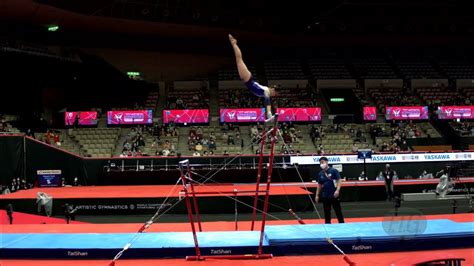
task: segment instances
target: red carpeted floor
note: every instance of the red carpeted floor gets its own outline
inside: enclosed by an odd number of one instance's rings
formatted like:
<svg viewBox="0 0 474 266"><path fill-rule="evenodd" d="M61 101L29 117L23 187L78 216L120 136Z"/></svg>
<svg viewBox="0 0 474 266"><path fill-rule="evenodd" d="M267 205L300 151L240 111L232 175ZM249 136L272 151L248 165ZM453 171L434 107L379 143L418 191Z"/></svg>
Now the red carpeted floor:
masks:
<svg viewBox="0 0 474 266"><path fill-rule="evenodd" d="M2 225L2 232L5 233L123 233L136 232L143 224L88 224L84 223L82 224L40 224ZM190 227L189 223L155 223L146 232L183 232L190 231ZM203 230L208 231L231 231L235 230L235 222L224 222L202 222ZM449 219L458 222L470 222L474 221L474 214L456 214L454 215L432 215L422 216L426 219ZM385 217L371 217L367 218L347 218L345 222L361 222L382 221ZM283 220L281 221L267 221L267 225L298 224L293 220ZM245 221L238 222L239 230L249 230L251 222ZM323 223L323 220L316 219L314 220L305 220L306 223ZM337 222L334 218L333 223ZM403 219L403 217L398 218Z"/></svg>
<svg viewBox="0 0 474 266"><path fill-rule="evenodd" d="M16 226L20 227L27 226L31 225L31 228L37 227L43 225L46 227L50 226L53 224L66 224L65 219L61 219L43 216L17 212L13 212L13 225L11 226ZM5 210L0 210L0 224L2 225L1 230L3 233L6 224L9 224L9 220ZM85 222L71 221L72 224L86 224ZM32 233L37 231L33 230Z"/></svg>
<svg viewBox="0 0 474 266"><path fill-rule="evenodd" d="M131 186L98 186L76 187L44 188L37 188L17 192L5 195L0 195L0 199L36 199L38 191L44 192L58 199L89 198L159 198L168 196L177 197L182 187L181 183L175 187L172 185L153 185ZM255 184L207 184L204 186L195 186L197 192L219 192L223 195L233 195L234 188L240 191L255 191ZM296 182L292 183L275 183L271 185L270 195L301 195L308 194L302 183ZM430 179L421 180L415 179L413 180L396 180L395 185L433 184L437 184L438 180ZM345 181L342 186L384 186L384 181L365 181L361 182L355 181ZM464 178L456 182L465 183L474 182L474 178ZM306 183L306 187L311 188L317 187L315 183ZM246 193L238 195L251 195L254 193ZM266 188L262 185L259 190ZM205 197L210 195L199 195Z"/></svg>
<svg viewBox="0 0 474 266"><path fill-rule="evenodd" d="M0 195L0 199L36 199L38 191L44 192L57 199L86 198L156 198L165 197L169 194L173 197L178 197L179 192L182 188L182 185L175 186L171 185L158 185L156 186L98 186L76 187L46 188L36 188L28 190L24 190L6 195ZM251 184L247 185L241 184L227 184L225 185L217 185L195 186L196 191L201 192L219 192L226 195L232 195L233 190L242 191L255 191L255 185ZM309 194L306 190L298 186L290 186L272 185L269 195L300 195ZM252 195L252 193L240 194L241 195ZM265 189L261 185L260 190ZM203 196L213 196L211 195L200 195Z"/></svg>
<svg viewBox="0 0 474 266"><path fill-rule="evenodd" d="M164 266L206 266L279 266L308 265L323 265L338 266L349 265L344 262L342 255L321 255L319 256L297 256L275 257L271 259L261 260L210 260L193 262L189 262L181 259L143 260L120 260L116 262L115 266L127 266L131 265L138 266L153 266L157 265ZM348 257L359 266L368 266L372 265L377 266L403 266L412 265L416 262L426 261L435 258L458 257L467 259L462 265L474 265L474 249L454 249L452 250L439 250L427 251L405 252L381 253L359 254L353 254ZM4 260L0 262L2 266L62 266L66 264L69 266L78 266L82 265L93 266L107 266L111 262L107 260Z"/></svg>

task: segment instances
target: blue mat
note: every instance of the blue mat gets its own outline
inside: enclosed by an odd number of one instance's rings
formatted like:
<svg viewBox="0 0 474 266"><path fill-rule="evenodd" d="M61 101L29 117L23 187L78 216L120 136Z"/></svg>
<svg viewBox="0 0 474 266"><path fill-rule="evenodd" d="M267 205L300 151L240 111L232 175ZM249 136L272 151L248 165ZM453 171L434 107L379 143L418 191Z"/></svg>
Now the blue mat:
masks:
<svg viewBox="0 0 474 266"><path fill-rule="evenodd" d="M324 254L337 253L336 249L326 241L327 234L341 248L347 253L413 250L421 250L445 248L465 248L474 246L474 223L458 223L447 220L422 220L424 221L376 222L352 223L325 225L293 225L267 226L264 244L264 251L276 255L309 254ZM113 234L0 234L0 258L85 258L90 259L111 258L125 246L136 235L131 233L118 233ZM192 234L188 232L170 232L166 233L142 233L123 256L127 258L148 258L181 257L195 254L194 244ZM203 255L234 254L251 254L256 252L259 240L260 232L254 231L233 231L229 232L204 232L197 234Z"/></svg>
<svg viewBox="0 0 474 266"><path fill-rule="evenodd" d="M370 222L354 223L322 225L299 225L267 226L266 235L274 255L307 254L318 254L337 253L336 249L326 241L327 235L346 253L361 252L374 252L435 249L444 248L474 247L474 223L459 223L448 220L402 220L390 222Z"/></svg>

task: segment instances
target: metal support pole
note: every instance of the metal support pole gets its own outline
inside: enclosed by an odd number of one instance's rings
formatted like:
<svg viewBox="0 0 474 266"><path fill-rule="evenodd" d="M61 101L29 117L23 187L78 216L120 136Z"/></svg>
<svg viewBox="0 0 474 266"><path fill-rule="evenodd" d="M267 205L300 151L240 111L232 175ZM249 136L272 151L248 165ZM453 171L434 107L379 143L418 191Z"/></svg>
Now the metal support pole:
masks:
<svg viewBox="0 0 474 266"><path fill-rule="evenodd" d="M188 217L190 222L193 235L193 238L195 246L196 256L198 259L201 258L201 254L197 237L197 234L195 226L193 217L193 213L188 191L188 183L190 183L186 177L186 173L185 174L184 166L186 166L186 171L188 174L189 172L189 160L186 160L179 162L179 167L181 175L181 177L183 185L183 190L185 194L186 205L188 213Z"/></svg>
<svg viewBox="0 0 474 266"><path fill-rule="evenodd" d="M197 221L199 231L202 232L202 228L200 219L199 210L199 209L196 196L192 177L191 172L189 169L189 160L188 162L188 180L191 190L191 195L193 199L194 208L196 215L196 223Z"/></svg>
<svg viewBox="0 0 474 266"><path fill-rule="evenodd" d="M263 166L263 161L264 157L263 155L266 137L266 127L264 126L263 128L261 137L260 142L260 149L259 160L257 177L256 184L256 192L255 194L253 208L252 212L251 229L249 230L253 231L256 217L256 213L258 202L259 191L261 176L261 174Z"/></svg>
<svg viewBox="0 0 474 266"><path fill-rule="evenodd" d="M261 255L263 251L263 242L265 229L265 225L267 216L269 197L271 179L272 175L274 156L274 150L277 136L277 132L278 128L277 129L278 121L278 116L276 113L274 122L271 142L271 146L269 162L267 173L268 171L266 186L264 203L262 217L261 227L260 240L258 250L258 255Z"/></svg>

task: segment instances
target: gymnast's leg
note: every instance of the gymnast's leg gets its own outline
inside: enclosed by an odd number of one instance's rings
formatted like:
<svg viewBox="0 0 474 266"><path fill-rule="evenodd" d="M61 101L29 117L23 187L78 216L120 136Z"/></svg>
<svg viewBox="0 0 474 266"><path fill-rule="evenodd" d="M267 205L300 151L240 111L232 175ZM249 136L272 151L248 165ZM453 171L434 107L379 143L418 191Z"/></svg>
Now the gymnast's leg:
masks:
<svg viewBox="0 0 474 266"><path fill-rule="evenodd" d="M235 56L237 66L239 75L241 80L245 82L249 81L251 78L251 73L248 69L243 60L241 51L237 44L237 40L231 35L229 33L229 40L233 48Z"/></svg>

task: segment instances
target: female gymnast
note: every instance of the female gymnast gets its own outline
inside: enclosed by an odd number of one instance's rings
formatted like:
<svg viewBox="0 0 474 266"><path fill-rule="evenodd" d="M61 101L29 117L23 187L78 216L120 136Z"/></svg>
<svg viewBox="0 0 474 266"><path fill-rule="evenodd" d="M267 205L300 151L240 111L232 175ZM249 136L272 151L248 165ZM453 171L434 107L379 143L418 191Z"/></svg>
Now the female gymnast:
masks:
<svg viewBox="0 0 474 266"><path fill-rule="evenodd" d="M237 44L237 40L233 36L229 34L229 40L233 48L236 60L239 75L241 80L244 81L246 86L255 96L264 98L264 102L266 109L266 118L265 123L267 124L273 122L274 116L272 115L271 104L271 98L277 95L275 86L270 87L264 86L255 81L251 73L248 69L243 60L241 51Z"/></svg>

